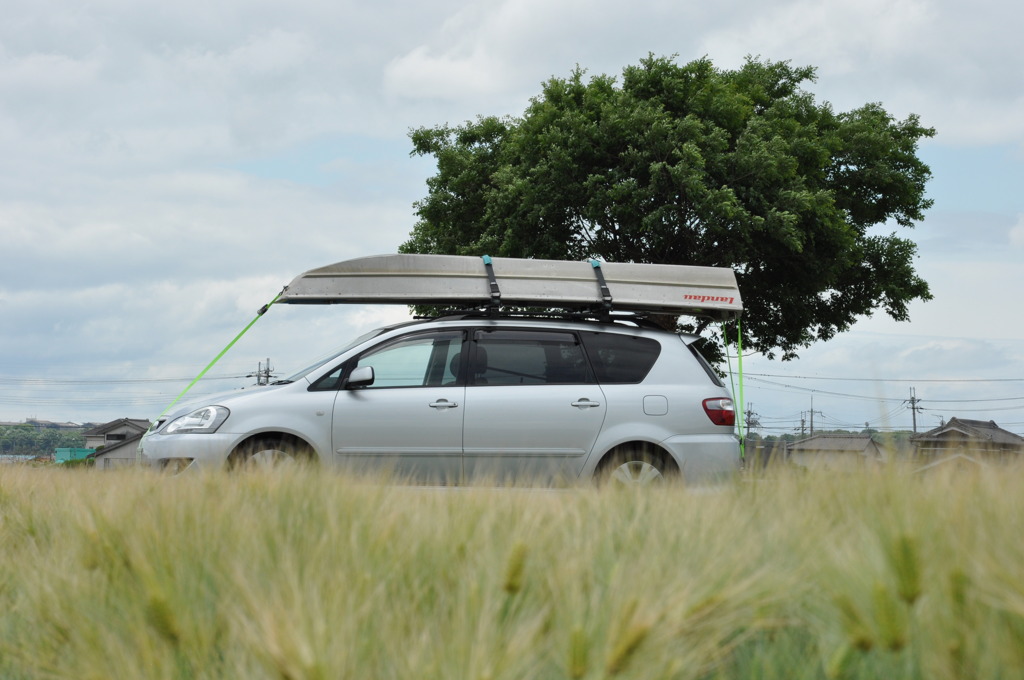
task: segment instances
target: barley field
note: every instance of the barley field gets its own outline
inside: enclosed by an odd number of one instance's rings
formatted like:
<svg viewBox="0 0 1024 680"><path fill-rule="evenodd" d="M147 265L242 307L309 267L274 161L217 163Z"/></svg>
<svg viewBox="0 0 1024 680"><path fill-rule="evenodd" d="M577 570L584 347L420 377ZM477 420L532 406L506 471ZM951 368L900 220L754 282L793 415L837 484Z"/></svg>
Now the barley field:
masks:
<svg viewBox="0 0 1024 680"><path fill-rule="evenodd" d="M672 486L639 492L584 487L555 490L481 487L442 489L402 486L307 469L166 478L149 472L40 469L0 465L0 678L149 679L569 679L592 678L693 679L947 679L1024 678L1024 469L1002 467L917 474L898 469L843 476L776 471L707 491Z"/></svg>

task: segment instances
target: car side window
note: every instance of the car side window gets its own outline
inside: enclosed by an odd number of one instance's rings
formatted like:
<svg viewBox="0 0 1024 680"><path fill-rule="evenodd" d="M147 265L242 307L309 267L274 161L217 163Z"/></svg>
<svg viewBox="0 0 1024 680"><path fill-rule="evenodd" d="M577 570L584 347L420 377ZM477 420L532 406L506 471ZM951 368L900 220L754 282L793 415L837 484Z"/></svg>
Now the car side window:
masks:
<svg viewBox="0 0 1024 680"><path fill-rule="evenodd" d="M582 332L581 337L596 374L598 382L603 384L626 383L640 383L645 379L660 354L661 344L653 339L614 333Z"/></svg>
<svg viewBox="0 0 1024 680"><path fill-rule="evenodd" d="M344 364L337 367L329 373L319 378L313 383L309 389L311 391L329 391L336 390L340 388L345 367Z"/></svg>
<svg viewBox="0 0 1024 680"><path fill-rule="evenodd" d="M440 333L423 333L392 340L367 351L354 361L350 360L316 381L310 390L327 390L338 389L344 385L344 377L357 367L372 366L374 370L374 383L362 389L453 385L458 383L459 358L463 341L463 334L460 330Z"/></svg>
<svg viewBox="0 0 1024 680"><path fill-rule="evenodd" d="M502 330L480 330L475 333L474 353L471 360L470 385L529 385L585 383L592 382L584 353L574 333L559 331Z"/></svg>
<svg viewBox="0 0 1024 680"><path fill-rule="evenodd" d="M367 388L440 386L446 384L454 384L457 380L458 363L452 360L461 351L462 333L458 331L422 334L401 338L372 349L358 358L352 368L371 365L374 370L374 383Z"/></svg>

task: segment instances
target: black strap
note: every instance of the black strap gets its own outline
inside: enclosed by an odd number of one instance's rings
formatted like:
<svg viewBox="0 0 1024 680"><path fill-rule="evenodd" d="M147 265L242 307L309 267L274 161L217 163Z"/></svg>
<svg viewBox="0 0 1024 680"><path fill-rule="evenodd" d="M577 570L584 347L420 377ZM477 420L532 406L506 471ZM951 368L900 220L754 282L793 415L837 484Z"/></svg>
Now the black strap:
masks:
<svg viewBox="0 0 1024 680"><path fill-rule="evenodd" d="M595 259L591 259L590 262L595 272L599 286L600 291L602 298L602 305L605 310L611 310L613 298L608 287L601 268L601 262Z"/></svg>
<svg viewBox="0 0 1024 680"><path fill-rule="evenodd" d="M490 255L484 255L482 258L485 266L485 270L489 281L491 304L492 308L497 309L501 303L501 294L493 269L492 261Z"/></svg>

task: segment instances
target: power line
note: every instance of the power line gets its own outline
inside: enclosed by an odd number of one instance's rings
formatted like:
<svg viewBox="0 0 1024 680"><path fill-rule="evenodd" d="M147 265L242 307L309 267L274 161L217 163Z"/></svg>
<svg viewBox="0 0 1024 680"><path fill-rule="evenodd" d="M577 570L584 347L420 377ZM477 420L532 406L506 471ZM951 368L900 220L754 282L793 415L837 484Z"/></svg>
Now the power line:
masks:
<svg viewBox="0 0 1024 680"><path fill-rule="evenodd" d="M182 378L151 378L129 379L60 379L38 378L25 378L5 376L0 376L0 384L29 386L101 385L139 384L156 383L179 383L192 381L192 377ZM242 374L236 375L204 376L203 380L224 380L243 379L250 376Z"/></svg>
<svg viewBox="0 0 1024 680"><path fill-rule="evenodd" d="M752 378L755 382L768 384L776 386L799 391L826 395L840 397L873 401L880 401L903 402L904 400L900 398L893 398L862 395L856 395L817 389L784 384L758 378Z"/></svg>
<svg viewBox="0 0 1024 680"><path fill-rule="evenodd" d="M887 397L851 394L785 384L759 378L751 378L754 382L767 384L790 390L822 395L879 402L891 402L906 403L907 399L895 397ZM917 398L916 402L941 403L981 403L1011 401L1024 401L1024 397L1002 397L1000 398L968 399L942 399L944 400Z"/></svg>
<svg viewBox="0 0 1024 680"><path fill-rule="evenodd" d="M967 383L980 382L1024 382L1024 378L993 378L989 379L981 378L968 379L958 378L920 379L892 378L858 378L823 376L810 376L756 373L745 373L745 377L766 377L808 380L847 381L864 382L897 382L920 383L945 382L958 383L963 382Z"/></svg>
<svg viewBox="0 0 1024 680"><path fill-rule="evenodd" d="M937 403L958 403L981 402L1017 401L1024 401L1024 397L1009 397L1007 398L975 399L946 400L928 399L923 399L919 401L925 401Z"/></svg>
<svg viewBox="0 0 1024 680"><path fill-rule="evenodd" d="M958 408L955 410L958 412L984 412L1011 411L1024 409L1024 404L1018 406L991 408L972 409ZM949 409L925 408L923 407L919 410L941 411L940 410L944 411ZM923 402L928 400L919 400Z"/></svg>

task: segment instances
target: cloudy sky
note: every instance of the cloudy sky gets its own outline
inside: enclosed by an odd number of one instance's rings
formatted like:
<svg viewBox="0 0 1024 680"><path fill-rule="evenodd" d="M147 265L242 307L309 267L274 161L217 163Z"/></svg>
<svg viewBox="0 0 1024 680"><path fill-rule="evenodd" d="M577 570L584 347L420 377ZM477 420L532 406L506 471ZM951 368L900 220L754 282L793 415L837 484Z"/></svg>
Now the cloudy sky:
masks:
<svg viewBox="0 0 1024 680"><path fill-rule="evenodd" d="M918 429L926 430L953 416L990 420L1024 434L1024 322L1017 299L1024 288L1024 49L1020 40L1024 10L997 0L804 0L689 2L662 0L523 0L396 2L240 0L159 2L144 0L6 0L0 30L0 421L44 420L81 422L155 417L295 274L330 262L395 250L413 227L413 202L425 195L431 159L410 158L409 128L462 122L483 114L520 114L546 78L568 76L577 63L593 74L617 74L649 53L689 60L707 55L718 67L737 68L746 54L818 67L814 95L843 111L877 100L899 119L913 112L939 133L919 150L935 174L928 190L936 205L909 235L919 244L918 272L932 285L935 300L912 306L912 322L897 324L882 316L864 320L842 337L804 350L798 360L782 362L746 356L744 395L767 435L798 431L814 411L815 428L910 428L912 390L919 400ZM363 330L405 316L404 308L279 306L273 307L195 389L195 395L241 385L266 359L283 376Z"/></svg>

